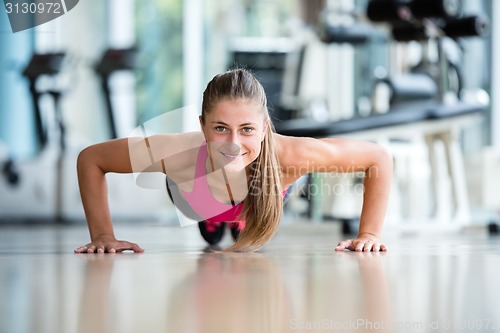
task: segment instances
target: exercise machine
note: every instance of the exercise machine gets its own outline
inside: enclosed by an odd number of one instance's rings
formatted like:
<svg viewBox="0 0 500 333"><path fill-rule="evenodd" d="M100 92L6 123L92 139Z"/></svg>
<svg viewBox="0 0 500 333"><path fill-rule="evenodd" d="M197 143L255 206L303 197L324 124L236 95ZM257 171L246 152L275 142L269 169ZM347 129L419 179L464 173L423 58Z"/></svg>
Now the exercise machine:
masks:
<svg viewBox="0 0 500 333"><path fill-rule="evenodd" d="M383 22L389 25L392 37L397 42L406 42L412 40L421 42L425 51L430 43L435 43L439 55L434 63L425 53L420 63L413 68L412 72L397 76L387 76L377 83L387 85L389 92L388 109L365 116L358 115L352 118L338 121L322 121L311 119L296 119L275 123L277 132L285 135L319 137L341 136L360 138L374 141L407 138L409 132L418 133L427 145L432 178L432 191L436 204L430 215L438 219L444 205L439 200L437 194L440 180L437 174L439 167L434 147L438 140L444 144L446 166L452 187L453 220L457 226L470 222L469 207L462 159L459 143L459 131L474 119L478 119L485 108L485 104L472 104L461 101L459 97L462 87L460 65L445 53L444 38L455 40L462 37L484 37L488 30L488 20L481 15L460 17L460 1L428 0L373 0L368 3L366 16L375 23ZM373 32L363 24L353 24L346 26L330 26L327 20L320 30L320 39L327 43L348 43L359 45L369 40ZM353 231L350 227L351 221L343 220L344 232ZM312 197L309 212L319 208ZM456 96L450 102L450 94Z"/></svg>
<svg viewBox="0 0 500 333"><path fill-rule="evenodd" d="M131 71L137 69L137 50L135 46L130 48L117 49L111 48L106 50L99 61L95 64L94 69L100 79L101 86L105 99L109 130L110 137L114 139L119 137L115 118L116 116L111 97L112 92L110 86L110 82L112 75L118 71Z"/></svg>
<svg viewBox="0 0 500 333"><path fill-rule="evenodd" d="M34 217L35 211L34 206L40 205L39 214L45 218L59 222L63 220L62 206L63 194L64 157L66 152L66 130L60 103L66 89L62 87L59 76L63 72L66 56L64 52L33 54L27 65L22 69L22 74L28 81L29 94L31 98L36 137L37 155L28 161L18 161L8 158L2 167L3 180L8 186L3 189L5 198L3 202L11 209L21 212L25 212L27 217ZM48 97L52 100L51 106L42 100Z"/></svg>

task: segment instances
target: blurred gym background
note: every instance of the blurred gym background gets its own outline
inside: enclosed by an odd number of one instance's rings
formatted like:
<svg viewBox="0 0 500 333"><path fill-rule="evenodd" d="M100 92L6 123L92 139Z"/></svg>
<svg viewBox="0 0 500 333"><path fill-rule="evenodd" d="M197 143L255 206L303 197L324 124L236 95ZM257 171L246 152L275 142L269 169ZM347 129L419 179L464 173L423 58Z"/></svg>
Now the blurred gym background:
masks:
<svg viewBox="0 0 500 333"><path fill-rule="evenodd" d="M493 233L498 232L500 204L500 56L500 2L489 0L178 0L84 0L60 18L13 34L6 11L0 11L0 224L35 223L82 223L84 219L76 178L76 157L88 145L118 137L127 137L137 126L149 122L159 133L197 130L196 114L172 111L188 105L198 106L206 83L216 74L237 65L251 69L265 86L277 132L290 135L321 137L330 136L349 137L378 142L394 154L395 174L387 220L387 228L420 230L431 228L460 229L464 227L483 228ZM362 177L356 174L315 174L298 181L286 203L284 223L306 220L316 223L340 222L346 234L355 230L361 202ZM164 189L148 189L137 185L134 176L109 174L108 179L111 211L116 222L177 224L177 218Z"/></svg>

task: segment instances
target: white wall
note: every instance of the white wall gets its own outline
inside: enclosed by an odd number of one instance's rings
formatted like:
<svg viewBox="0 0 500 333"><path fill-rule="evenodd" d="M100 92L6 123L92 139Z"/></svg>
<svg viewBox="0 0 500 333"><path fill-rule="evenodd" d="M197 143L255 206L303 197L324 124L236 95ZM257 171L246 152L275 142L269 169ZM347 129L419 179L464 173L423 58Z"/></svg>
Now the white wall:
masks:
<svg viewBox="0 0 500 333"><path fill-rule="evenodd" d="M493 12L492 15L492 65L491 74L492 82L491 86L492 114L492 145L496 148L500 148L500 75L500 1L492 1Z"/></svg>
<svg viewBox="0 0 500 333"><path fill-rule="evenodd" d="M183 39L184 97L184 106L189 106L193 105L201 107L201 97L203 90L203 54L204 50L203 45L203 0L185 0L183 3ZM195 112L188 112L183 114L183 131L186 132L199 130L199 126L197 108L188 108L184 110L191 110Z"/></svg>
<svg viewBox="0 0 500 333"><path fill-rule="evenodd" d="M108 18L106 5L107 1L93 0L79 1L75 8L58 19L53 21L58 24L58 46L67 51L74 61L73 76L71 80L71 87L63 101L64 116L71 139L80 142L84 145L108 139L107 119L105 112L105 105L98 79L91 67L101 55L107 44L107 22Z"/></svg>

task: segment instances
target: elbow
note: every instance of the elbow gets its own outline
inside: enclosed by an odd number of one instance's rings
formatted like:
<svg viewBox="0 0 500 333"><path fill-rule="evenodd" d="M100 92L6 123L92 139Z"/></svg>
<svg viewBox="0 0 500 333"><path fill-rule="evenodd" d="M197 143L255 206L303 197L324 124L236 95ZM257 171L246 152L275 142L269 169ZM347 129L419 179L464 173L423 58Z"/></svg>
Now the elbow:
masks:
<svg viewBox="0 0 500 333"><path fill-rule="evenodd" d="M394 161L392 153L385 147L380 147L380 151L379 156L380 154L379 160L380 168L384 170L385 174L390 178L392 178Z"/></svg>
<svg viewBox="0 0 500 333"><path fill-rule="evenodd" d="M84 171L85 166L88 162L90 153L90 147L87 147L80 152L77 159L77 172L80 174L83 169Z"/></svg>
<svg viewBox="0 0 500 333"><path fill-rule="evenodd" d="M78 156L77 161L77 172L79 175L86 170L96 165L96 159L95 154L93 148L93 146L89 146L81 151Z"/></svg>
<svg viewBox="0 0 500 333"><path fill-rule="evenodd" d="M369 174L377 176L384 175L392 178L393 168L393 156L391 152L386 148L378 145L374 152L374 157L370 166L367 171Z"/></svg>
<svg viewBox="0 0 500 333"><path fill-rule="evenodd" d="M381 163L387 167L388 169L392 171L393 167L393 156L391 152L385 147L380 146L380 154L379 152L380 157L379 158Z"/></svg>

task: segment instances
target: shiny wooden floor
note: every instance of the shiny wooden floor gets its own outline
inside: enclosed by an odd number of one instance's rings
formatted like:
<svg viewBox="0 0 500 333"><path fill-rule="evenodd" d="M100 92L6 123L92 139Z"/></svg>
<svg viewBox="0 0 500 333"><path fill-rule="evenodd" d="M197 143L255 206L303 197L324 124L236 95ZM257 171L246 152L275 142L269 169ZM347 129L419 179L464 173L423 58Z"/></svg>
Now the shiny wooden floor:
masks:
<svg viewBox="0 0 500 333"><path fill-rule="evenodd" d="M481 232L447 234L426 233L409 235L389 234L384 239L389 247L388 253L335 253L333 249L341 237L335 224L282 224L277 235L260 253L216 254L207 252L197 229L140 224L132 225L117 226L117 236L138 243L147 250L142 254L72 254L73 249L87 242L88 234L84 226L0 226L0 332L10 333L133 332L249 332L500 332L500 240ZM227 233L224 243L229 246L230 239Z"/></svg>

